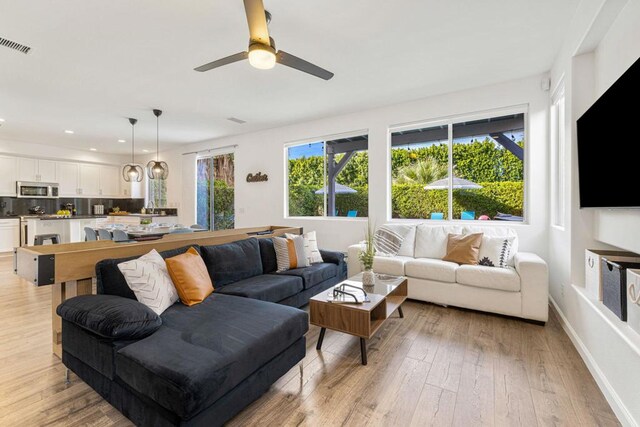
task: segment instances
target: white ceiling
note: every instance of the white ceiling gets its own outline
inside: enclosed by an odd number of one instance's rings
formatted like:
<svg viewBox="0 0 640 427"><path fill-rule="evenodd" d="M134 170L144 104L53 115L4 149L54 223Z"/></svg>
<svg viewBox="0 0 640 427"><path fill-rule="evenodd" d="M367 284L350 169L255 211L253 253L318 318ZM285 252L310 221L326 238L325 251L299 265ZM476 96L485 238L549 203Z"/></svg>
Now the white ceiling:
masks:
<svg viewBox="0 0 640 427"><path fill-rule="evenodd" d="M33 47L28 56L0 46L0 119L0 139L34 142L120 154L129 151L130 127L125 117L137 117L137 148L155 150L155 120L151 108L164 109L161 121L161 145L187 143L417 99L436 94L528 76L549 70L579 0L398 0L390 1L348 0L301 1L265 0L265 7L274 15L269 29L279 48L331 70L336 76L328 82L282 66L266 71L255 70L245 61L204 73L193 72L193 67L247 49L248 33L242 0L135 0L0 1L0 36ZM248 121L242 126L227 119L233 116ZM75 131L74 135L64 134L65 128Z"/></svg>

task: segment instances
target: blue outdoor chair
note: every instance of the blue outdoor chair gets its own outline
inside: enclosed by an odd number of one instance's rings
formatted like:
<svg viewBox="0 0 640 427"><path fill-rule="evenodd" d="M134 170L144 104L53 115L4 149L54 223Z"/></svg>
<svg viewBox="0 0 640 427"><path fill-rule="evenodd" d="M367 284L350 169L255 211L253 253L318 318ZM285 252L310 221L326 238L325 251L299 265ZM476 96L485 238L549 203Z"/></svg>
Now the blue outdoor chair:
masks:
<svg viewBox="0 0 640 427"><path fill-rule="evenodd" d="M347 217L357 217L357 211L355 210L350 210L349 212L348 210Z"/></svg>
<svg viewBox="0 0 640 427"><path fill-rule="evenodd" d="M435 220L444 220L444 213L440 212L434 212L430 214L430 219Z"/></svg>
<svg viewBox="0 0 640 427"><path fill-rule="evenodd" d="M461 216L461 220L475 220L475 211L462 211Z"/></svg>

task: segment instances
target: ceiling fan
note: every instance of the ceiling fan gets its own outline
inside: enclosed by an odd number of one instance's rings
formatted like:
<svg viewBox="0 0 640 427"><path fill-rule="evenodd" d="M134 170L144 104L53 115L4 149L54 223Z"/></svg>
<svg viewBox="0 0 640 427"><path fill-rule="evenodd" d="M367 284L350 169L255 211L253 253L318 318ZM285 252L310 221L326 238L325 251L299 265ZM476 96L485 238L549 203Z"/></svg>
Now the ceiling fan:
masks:
<svg viewBox="0 0 640 427"><path fill-rule="evenodd" d="M194 69L196 71L203 72L242 60L247 59L253 67L260 69L271 69L278 63L307 73L326 80L331 79L335 74L295 56L281 50L276 51L274 39L269 36L268 25L271 19L271 14L263 8L263 0L243 0L248 23L250 35L249 46L248 50L205 64Z"/></svg>

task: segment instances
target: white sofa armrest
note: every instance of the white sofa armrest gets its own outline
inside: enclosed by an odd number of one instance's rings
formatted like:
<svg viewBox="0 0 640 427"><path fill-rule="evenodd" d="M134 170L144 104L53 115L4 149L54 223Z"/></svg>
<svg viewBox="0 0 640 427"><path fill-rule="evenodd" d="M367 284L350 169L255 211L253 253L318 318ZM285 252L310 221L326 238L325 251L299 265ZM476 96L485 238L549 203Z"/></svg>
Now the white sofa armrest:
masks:
<svg viewBox="0 0 640 427"><path fill-rule="evenodd" d="M347 262L348 272L348 277L351 277L363 271L363 267L359 259L359 253L363 250L364 246L363 244L356 244L348 247L348 258Z"/></svg>
<svg viewBox="0 0 640 427"><path fill-rule="evenodd" d="M523 252L519 252L514 256L515 267L520 277L521 283L522 316L525 318L545 322L548 320L549 291L548 268L546 262L536 254Z"/></svg>

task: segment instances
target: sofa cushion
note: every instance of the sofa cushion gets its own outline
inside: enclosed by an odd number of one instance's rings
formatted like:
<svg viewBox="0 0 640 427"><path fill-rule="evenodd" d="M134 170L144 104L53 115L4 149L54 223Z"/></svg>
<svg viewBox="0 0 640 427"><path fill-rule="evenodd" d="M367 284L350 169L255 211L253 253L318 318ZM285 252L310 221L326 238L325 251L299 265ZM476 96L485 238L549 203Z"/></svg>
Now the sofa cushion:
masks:
<svg viewBox="0 0 640 427"><path fill-rule="evenodd" d="M520 278L514 268L498 268L483 266L462 265L456 271L456 279L459 284L483 288L507 291L516 292L520 292Z"/></svg>
<svg viewBox="0 0 640 427"><path fill-rule="evenodd" d="M201 246L201 253L210 275L212 281L216 287L223 286L247 278L263 274L262 262L258 240L255 238L251 238L225 244L206 246Z"/></svg>
<svg viewBox="0 0 640 427"><path fill-rule="evenodd" d="M405 274L405 270L404 265L406 261L413 260L413 257L398 256L392 257L378 256L374 257L373 271L376 273L388 274L390 275L401 276Z"/></svg>
<svg viewBox="0 0 640 427"><path fill-rule="evenodd" d="M121 349L116 355L116 375L129 387L186 420L190 418L223 396L258 369L302 337L308 331L308 314L295 308L252 299L214 293L202 303L191 307L176 303L162 314L163 325L155 334Z"/></svg>
<svg viewBox="0 0 640 427"><path fill-rule="evenodd" d="M409 277L454 283L456 280L456 271L459 266L455 263L441 260L439 259L421 258L409 260L405 264L405 275Z"/></svg>
<svg viewBox="0 0 640 427"><path fill-rule="evenodd" d="M414 253L416 236L416 232L417 226L415 225L407 225L409 228L400 248L397 255L402 256L410 257L414 257Z"/></svg>
<svg viewBox="0 0 640 427"><path fill-rule="evenodd" d="M334 277L338 275L338 265L331 263L321 263L319 264L314 264L308 267L294 269L276 273L279 275L302 277L304 289L309 289L324 281Z"/></svg>
<svg viewBox="0 0 640 427"><path fill-rule="evenodd" d="M138 258L138 256L115 259L106 259L101 261L96 264L97 293L120 296L132 299L136 299L135 295L128 285L123 275L118 268L118 264ZM159 252L164 259L184 253L192 247L200 253L200 247L197 245L188 245L183 247Z"/></svg>
<svg viewBox="0 0 640 427"><path fill-rule="evenodd" d="M399 252L406 235L408 234L411 228L410 226L398 224L387 224L378 227L375 231L373 242L376 253L382 256L396 256Z"/></svg>
<svg viewBox="0 0 640 427"><path fill-rule="evenodd" d="M68 299L57 307L56 312L63 319L104 338L125 340L130 339L140 339L154 333L162 325L162 319L150 308L138 301L123 297L108 295L84 295Z"/></svg>
<svg viewBox="0 0 640 427"><path fill-rule="evenodd" d="M166 259L166 267L179 295L181 302L187 306L191 306L200 303L213 292L214 288L206 266L201 256L195 249L191 248L185 253Z"/></svg>
<svg viewBox="0 0 640 427"><path fill-rule="evenodd" d="M446 255L448 239L448 234L461 234L464 230L459 226L438 226L423 224L417 225L416 234L415 249L414 254L415 258L426 258L441 259Z"/></svg>
<svg viewBox="0 0 640 427"><path fill-rule="evenodd" d="M452 234L448 235L447 253L442 259L448 261L460 264L478 265L478 257L482 240L483 233L475 233L473 234Z"/></svg>
<svg viewBox="0 0 640 427"><path fill-rule="evenodd" d="M277 271L277 260L274 246L273 241L269 238L259 238L258 240L263 270L263 274L271 273Z"/></svg>
<svg viewBox="0 0 640 427"><path fill-rule="evenodd" d="M263 274L265 275L256 276L232 283L219 289L220 293L245 297L272 302L278 302L296 294L303 290L303 281L300 277L271 274Z"/></svg>
<svg viewBox="0 0 640 427"><path fill-rule="evenodd" d="M514 266L514 257L519 248L518 236L513 228L502 226L486 226L482 227L478 226L465 226L463 230L464 233L475 233L482 232L484 236L493 237L513 237L513 241L511 243L511 248L507 263L508 266Z"/></svg>

